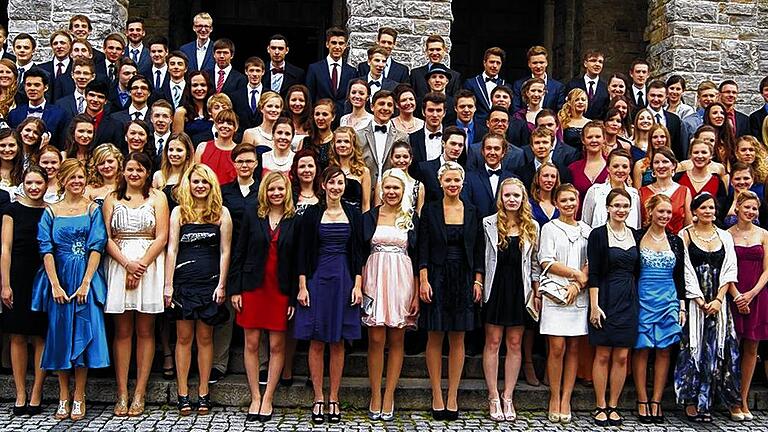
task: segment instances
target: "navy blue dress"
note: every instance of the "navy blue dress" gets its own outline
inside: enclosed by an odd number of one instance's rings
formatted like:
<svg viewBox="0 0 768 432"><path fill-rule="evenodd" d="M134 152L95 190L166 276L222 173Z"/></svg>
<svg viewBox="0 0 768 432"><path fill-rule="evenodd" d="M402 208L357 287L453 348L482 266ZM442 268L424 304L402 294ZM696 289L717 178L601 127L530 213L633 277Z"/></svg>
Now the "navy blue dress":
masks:
<svg viewBox="0 0 768 432"><path fill-rule="evenodd" d="M180 227L180 236L173 281L173 298L176 307L181 307L180 319L187 320L201 320L205 322L214 319L219 309L218 305L213 299L213 294L219 283L220 255L220 226L213 224L185 224Z"/></svg>
<svg viewBox="0 0 768 432"><path fill-rule="evenodd" d="M588 327L590 345L614 347L634 347L637 340L639 304L634 273L639 254L637 245L625 250L618 247L608 247L608 260L611 270L600 282L598 300L599 305L606 317L602 322L602 328L599 329L591 325Z"/></svg>

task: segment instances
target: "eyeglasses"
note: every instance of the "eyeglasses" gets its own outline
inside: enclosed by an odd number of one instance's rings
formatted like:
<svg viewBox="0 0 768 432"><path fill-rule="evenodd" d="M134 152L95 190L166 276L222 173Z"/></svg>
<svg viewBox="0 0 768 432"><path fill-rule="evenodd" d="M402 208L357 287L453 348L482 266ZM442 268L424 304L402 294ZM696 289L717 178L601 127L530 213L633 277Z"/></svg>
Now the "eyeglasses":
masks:
<svg viewBox="0 0 768 432"><path fill-rule="evenodd" d="M212 27L211 25L199 24L195 25L194 24L194 28L199 29L211 29Z"/></svg>
<svg viewBox="0 0 768 432"><path fill-rule="evenodd" d="M508 124L509 122L509 120L505 119L501 119L495 118L488 121L493 124Z"/></svg>
<svg viewBox="0 0 768 432"><path fill-rule="evenodd" d="M133 91L134 90L148 91L149 89L149 87L147 86L133 86L129 89Z"/></svg>
<svg viewBox="0 0 768 432"><path fill-rule="evenodd" d="M250 159L246 160L238 160L234 161L234 164L239 166L246 165L252 165L256 163L257 161L255 160Z"/></svg>

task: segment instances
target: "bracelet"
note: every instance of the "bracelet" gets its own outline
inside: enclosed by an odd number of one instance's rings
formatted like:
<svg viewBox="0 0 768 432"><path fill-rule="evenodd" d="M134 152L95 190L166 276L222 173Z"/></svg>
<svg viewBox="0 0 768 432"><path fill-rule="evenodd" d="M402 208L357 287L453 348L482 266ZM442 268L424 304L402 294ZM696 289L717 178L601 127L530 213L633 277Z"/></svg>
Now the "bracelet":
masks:
<svg viewBox="0 0 768 432"><path fill-rule="evenodd" d="M478 286L483 287L483 283L477 280L476 279L473 283L473 285L480 285Z"/></svg>
<svg viewBox="0 0 768 432"><path fill-rule="evenodd" d="M717 297L712 301L719 301L722 305L723 301L718 297Z"/></svg>

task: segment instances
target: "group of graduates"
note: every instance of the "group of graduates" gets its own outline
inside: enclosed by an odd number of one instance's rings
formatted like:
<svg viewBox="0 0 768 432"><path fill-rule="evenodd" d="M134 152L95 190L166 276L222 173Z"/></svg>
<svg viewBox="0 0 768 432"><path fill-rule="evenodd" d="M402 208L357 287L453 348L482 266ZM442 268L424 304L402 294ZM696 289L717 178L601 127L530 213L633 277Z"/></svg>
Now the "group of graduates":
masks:
<svg viewBox="0 0 768 432"><path fill-rule="evenodd" d="M86 415L85 388L89 369L114 366L116 382L115 416L141 416L156 350L162 350L162 377L177 382L177 407L181 415L210 413L211 388L227 371L234 322L244 330L244 360L251 397L245 421L271 421L277 385L292 386L296 341L307 341L313 400L310 419L316 424L341 422L340 390L346 344L367 334L371 421L395 419L395 396L405 351L425 351L435 421L459 418L458 390L467 347L481 351L492 420L515 421L514 390L521 371L530 385L549 384L548 420L556 424L572 421L571 396L577 378L594 384L596 426L620 425L624 418L617 408L629 369L637 390L636 414L642 423L663 423L662 395L671 368L678 402L691 422L711 422L714 403L724 403L733 421L750 421L749 391L761 341L768 338L768 301L762 291L768 279L765 184L768 179L768 76L759 86L767 104L748 116L735 109L739 88L733 80L699 83L695 109L682 100L687 84L680 75L653 81L646 60L633 61L629 73L602 78L605 54L589 49L583 56L584 74L564 84L548 76L548 51L536 45L525 54L531 74L509 84L499 76L507 55L499 46L485 50L481 73L465 80L443 63L448 47L439 35L425 38L426 65L411 70L391 57L398 35L393 28L381 27L365 61L354 68L343 59L349 43L347 31L334 26L326 32L327 57L303 69L287 62L288 40L274 34L267 43L269 62L250 56L242 73L232 68L235 44L227 38L212 40L213 18L204 12L193 17L195 40L171 52L163 37L146 38L142 18L128 18L124 33L109 34L98 51L88 40L92 26L88 16L73 15L68 29L51 33L52 60L38 65L32 61L37 42L30 34L17 34L0 61L0 199L3 209L0 264L3 333L8 334L16 392L13 415L39 415L46 371L56 371L60 392L55 418L78 420ZM194 342L200 383L193 403L188 382ZM538 377L533 358L537 340L545 340L546 372ZM443 343L448 337L448 397L441 388ZM29 395L26 383L29 344L33 345L35 377ZM135 347L136 382L131 398L127 382ZM500 346L505 347L503 389L499 389ZM330 387L323 391L327 344ZM646 382L653 353L652 388Z"/></svg>

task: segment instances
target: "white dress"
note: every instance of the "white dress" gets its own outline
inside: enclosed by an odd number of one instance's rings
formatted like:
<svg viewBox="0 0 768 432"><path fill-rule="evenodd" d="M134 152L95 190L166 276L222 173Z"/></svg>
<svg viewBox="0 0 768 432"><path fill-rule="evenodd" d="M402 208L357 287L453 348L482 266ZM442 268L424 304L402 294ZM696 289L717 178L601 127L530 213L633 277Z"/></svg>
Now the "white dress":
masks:
<svg viewBox="0 0 768 432"><path fill-rule="evenodd" d="M542 225L538 257L540 263L556 261L572 268L582 269L587 259L587 242L591 228L580 220L575 227L556 219ZM540 317L540 333L555 336L581 336L587 334L588 308L588 290L584 289L577 297L574 303L562 306L555 303L543 296Z"/></svg>
<svg viewBox="0 0 768 432"><path fill-rule="evenodd" d="M165 253L161 252L152 264L148 266L137 288L130 290L126 289L126 269L108 255L104 261L104 267L107 284L107 297L104 309L105 313L122 313L129 309L144 313L160 313L164 311L163 289L164 283L164 269ZM156 220L155 210L150 200L135 208L131 208L119 202L115 203L109 228L113 239L120 249L122 254L129 260L136 260L141 258L146 252L155 237Z"/></svg>

